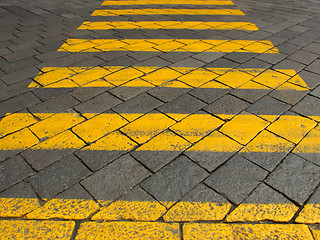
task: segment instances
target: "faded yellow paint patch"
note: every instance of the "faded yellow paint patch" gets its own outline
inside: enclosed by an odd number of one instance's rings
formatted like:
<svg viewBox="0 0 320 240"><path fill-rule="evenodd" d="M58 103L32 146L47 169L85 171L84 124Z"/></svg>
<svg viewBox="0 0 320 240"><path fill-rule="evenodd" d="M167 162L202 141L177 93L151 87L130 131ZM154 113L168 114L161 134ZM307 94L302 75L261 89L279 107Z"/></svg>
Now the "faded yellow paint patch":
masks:
<svg viewBox="0 0 320 240"><path fill-rule="evenodd" d="M236 88L245 83L250 81L254 76L243 71L239 69L233 69L235 70L230 70L230 71L222 75L215 79L217 81L229 86L233 88Z"/></svg>
<svg viewBox="0 0 320 240"><path fill-rule="evenodd" d="M103 9L95 10L92 14L92 16L109 16L130 15L245 15L241 10L235 9L179 9L155 9L149 8L147 9L120 9L122 10L116 9Z"/></svg>
<svg viewBox="0 0 320 240"><path fill-rule="evenodd" d="M68 130L66 131L61 133L38 144L31 148L31 149L36 150L47 149L45 150L64 149L77 149L82 147L86 144L74 134L70 131Z"/></svg>
<svg viewBox="0 0 320 240"><path fill-rule="evenodd" d="M320 223L320 204L313 204L309 203L307 204L306 204L296 219L296 222L301 223L311 224Z"/></svg>
<svg viewBox="0 0 320 240"><path fill-rule="evenodd" d="M3 118L1 119L0 124L0 137L2 137L6 135L22 129L31 125L37 122L37 120L29 113L14 113L12 114L8 114Z"/></svg>
<svg viewBox="0 0 320 240"><path fill-rule="evenodd" d="M87 142L94 142L94 141L123 126L129 122L124 119L124 118L117 114L115 114L109 113L111 114L105 113L107 114L101 114L94 117L76 126L72 129L75 133Z"/></svg>
<svg viewBox="0 0 320 240"><path fill-rule="evenodd" d="M279 119L272 123L267 129L276 134L279 135L284 138L295 143L298 143L310 130L316 126L316 122L304 117L291 115L283 115L279 117Z"/></svg>
<svg viewBox="0 0 320 240"><path fill-rule="evenodd" d="M184 239L192 240L193 239L200 239L204 240L209 239L246 239L250 240L265 239L313 239L311 233L306 225L292 224L256 224L252 225L248 224L221 224L199 223L188 223L183 226Z"/></svg>
<svg viewBox="0 0 320 240"><path fill-rule="evenodd" d="M295 153L320 153L320 131L313 129L307 134L307 136L302 139L302 140L293 151Z"/></svg>
<svg viewBox="0 0 320 240"><path fill-rule="evenodd" d="M217 152L237 152L242 147L240 144L224 135L217 131L215 131L197 143L192 147L186 151L198 151Z"/></svg>
<svg viewBox="0 0 320 240"><path fill-rule="evenodd" d="M186 139L191 142L195 142L199 140L220 126L224 123L223 121L211 115L207 114L192 114L185 118L180 122L169 128Z"/></svg>
<svg viewBox="0 0 320 240"><path fill-rule="evenodd" d="M165 221L171 222L180 221L209 221L222 220L226 216L230 209L232 205L229 203L223 203L201 202L179 202L173 206L163 217Z"/></svg>
<svg viewBox="0 0 320 240"><path fill-rule="evenodd" d="M211 80L215 79L218 75L212 72L205 69L197 69L195 70L190 72L178 78L178 80L179 80L193 87L198 87L203 84L208 82Z"/></svg>
<svg viewBox="0 0 320 240"><path fill-rule="evenodd" d="M167 5L172 4L176 5L177 4L182 5L180 4L201 5L234 5L232 1L220 0L205 0L207 1L201 0L189 0L188 2L181 0L176 0L172 1L168 0L122 0L118 1L104 1L101 6L116 5L146 5L159 4L163 4Z"/></svg>
<svg viewBox="0 0 320 240"><path fill-rule="evenodd" d="M255 24L248 22L212 22L190 21L183 21L185 22L177 21L145 21L133 22L129 21L109 22L93 22L85 21L82 25L77 28L80 30L98 30L121 29L192 29L197 30L201 29L202 30L206 29L219 30L243 30L252 31L259 30Z"/></svg>
<svg viewBox="0 0 320 240"><path fill-rule="evenodd" d="M243 152L289 152L294 146L294 144L288 141L269 132L264 130L248 144L245 148L240 151Z"/></svg>
<svg viewBox="0 0 320 240"><path fill-rule="evenodd" d="M0 150L23 150L28 148L38 143L39 141L38 139L29 129L25 128L18 132L11 134L0 139Z"/></svg>
<svg viewBox="0 0 320 240"><path fill-rule="evenodd" d="M52 116L41 121L35 124L30 127L30 130L41 139L48 138L52 137L68 129L85 120L83 117L82 117L77 113L57 113Z"/></svg>
<svg viewBox="0 0 320 240"><path fill-rule="evenodd" d="M143 51L160 52L158 51L167 52L200 52L204 51L209 52L241 52L241 49L252 45L258 41L253 40L203 40L195 42L188 39L178 39L180 40L172 39L171 40L165 39L125 39L121 40L115 39L110 40L102 39L95 39L91 40L83 39L68 39L61 47L58 51L79 52L89 52L112 51ZM248 52L262 53L268 50L273 46L269 40L259 41L262 45L258 48L253 48ZM162 43L166 43L165 48L161 47ZM186 46L180 47L182 43ZM181 43L177 46L177 42Z"/></svg>
<svg viewBox="0 0 320 240"><path fill-rule="evenodd" d="M45 240L45 239L49 240L56 239L70 239L74 228L75 224L74 222L66 221L35 221L13 220L0 220L0 239L41 239Z"/></svg>
<svg viewBox="0 0 320 240"><path fill-rule="evenodd" d="M315 240L320 240L320 230L319 229L314 227L310 227L310 229Z"/></svg>
<svg viewBox="0 0 320 240"><path fill-rule="evenodd" d="M283 222L289 222L293 218L295 213L297 212L299 208L293 204L278 204L274 203L270 204L264 204L244 203L239 206L233 211L229 214L226 220L228 222L245 222L250 221L254 222L258 221L267 220Z"/></svg>
<svg viewBox="0 0 320 240"><path fill-rule="evenodd" d="M78 220L86 219L100 208L98 204L94 200L76 199L52 199L47 202L41 207L26 215L26 219L51 219L55 218L59 219Z"/></svg>
<svg viewBox="0 0 320 240"><path fill-rule="evenodd" d="M0 217L20 217L28 213L41 206L38 199L36 198L0 198Z"/></svg>
<svg viewBox="0 0 320 240"><path fill-rule="evenodd" d="M148 142L144 144L135 151L182 151L184 150L191 145L190 143L177 135L169 131L165 131L156 136Z"/></svg>
<svg viewBox="0 0 320 240"><path fill-rule="evenodd" d="M169 224L170 223L150 222L108 222L102 223L90 222L82 223L75 239L78 240L86 240L93 239L97 240L104 239L120 239L124 240L131 239L166 239L179 240L180 238L179 224L175 223Z"/></svg>
<svg viewBox="0 0 320 240"><path fill-rule="evenodd" d="M127 135L132 139L141 144L147 141L172 125L176 122L163 114L157 113L151 113L145 115L133 122L132 122L121 129L121 131L125 133Z"/></svg>
<svg viewBox="0 0 320 240"><path fill-rule="evenodd" d="M266 121L254 115L248 114L244 115L236 115L235 117L225 124L224 124L220 130L223 133L234 139L242 144L246 144L252 139L261 131L269 125L269 122Z"/></svg>
<svg viewBox="0 0 320 240"><path fill-rule="evenodd" d="M87 147L83 148L83 150L95 150L114 151L127 151L133 149L137 144L124 135L119 132L120 131L116 131L111 133L104 137L103 137Z"/></svg>
<svg viewBox="0 0 320 240"><path fill-rule="evenodd" d="M262 73L258 76L253 79L255 81L259 83L267 86L271 88L276 88L282 84L290 79L290 76L287 75L273 70L266 70L266 71ZM301 80L303 81L302 78Z"/></svg>
<svg viewBox="0 0 320 240"><path fill-rule="evenodd" d="M97 213L92 217L92 220L120 220L124 219L126 220L147 221L155 221L158 219L167 211L166 208L156 201L115 201L108 206L103 208Z"/></svg>

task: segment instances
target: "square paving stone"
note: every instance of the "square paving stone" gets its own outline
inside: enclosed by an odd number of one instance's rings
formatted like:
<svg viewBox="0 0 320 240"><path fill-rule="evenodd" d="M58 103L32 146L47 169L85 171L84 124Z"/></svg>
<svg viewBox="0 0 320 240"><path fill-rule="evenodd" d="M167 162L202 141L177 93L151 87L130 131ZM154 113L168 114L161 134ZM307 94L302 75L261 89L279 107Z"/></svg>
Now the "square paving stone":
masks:
<svg viewBox="0 0 320 240"><path fill-rule="evenodd" d="M317 58L318 58L318 55L316 54L301 50L298 50L293 54L288 57L288 59L295 60L293 61L299 62L305 64L309 64Z"/></svg>
<svg viewBox="0 0 320 240"><path fill-rule="evenodd" d="M320 60L316 59L318 60L316 60L305 68L305 70L313 72L317 74L320 74Z"/></svg>
<svg viewBox="0 0 320 240"><path fill-rule="evenodd" d="M266 116L261 116L267 120L273 120L278 117L276 116L282 114L286 111L291 107L289 104L286 104L275 99L267 95L263 97L245 109L249 112L258 115L268 115Z"/></svg>
<svg viewBox="0 0 320 240"><path fill-rule="evenodd" d="M38 198L36 194L29 183L27 183L22 181L17 184L0 193L0 197L3 198Z"/></svg>
<svg viewBox="0 0 320 240"><path fill-rule="evenodd" d="M185 84L181 83L181 87L177 88L171 88L170 85L178 81L173 81L164 85L164 86L152 88L148 93L157 98L165 102L168 102L180 96L189 91L190 91L191 87Z"/></svg>
<svg viewBox="0 0 320 240"><path fill-rule="evenodd" d="M311 90L310 94L319 98L320 98L320 86L316 87L312 92Z"/></svg>
<svg viewBox="0 0 320 240"><path fill-rule="evenodd" d="M168 115L173 117L176 121L181 119L181 115L179 114L191 114L199 110L206 105L206 104L199 100L194 97L193 97L188 94L184 94L180 96L165 104L160 107L158 107L158 110Z"/></svg>
<svg viewBox="0 0 320 240"><path fill-rule="evenodd" d="M294 154L290 154L287 158L282 161L278 166L268 177L265 181L267 183L278 190L283 193L291 199L295 201L300 204L302 204L306 201L320 181L320 167L313 164Z"/></svg>
<svg viewBox="0 0 320 240"><path fill-rule="evenodd" d="M50 198L61 192L90 174L90 172L74 155L70 155L53 164L48 167L43 169L34 175L29 178L28 180L38 194L42 198Z"/></svg>
<svg viewBox="0 0 320 240"><path fill-rule="evenodd" d="M309 95L307 95L298 103L291 109L293 111L301 114L305 116L309 116L313 119L318 120L320 119L320 99Z"/></svg>
<svg viewBox="0 0 320 240"><path fill-rule="evenodd" d="M153 196L159 201L163 202L168 208L177 201L184 195L197 185L208 176L208 173L203 169L184 156L180 156L174 161L169 164L153 175L149 178L142 182L141 187L145 189L149 193Z"/></svg>
<svg viewBox="0 0 320 240"><path fill-rule="evenodd" d="M81 183L90 193L95 199L103 201L113 201L119 197L149 176L150 172L144 167L129 155L125 155L111 163L92 175L81 182Z"/></svg>
<svg viewBox="0 0 320 240"><path fill-rule="evenodd" d="M275 89L268 95L270 96L287 103L293 105L300 101L305 95L309 93L309 90L306 89L305 91L301 90L302 91L295 91L285 90ZM281 86L280 87L281 89Z"/></svg>
<svg viewBox="0 0 320 240"><path fill-rule="evenodd" d="M238 204L243 201L258 184L266 177L268 172L264 170L256 165L250 162L239 155L234 155L228 162L222 166L209 176L205 183L233 202L233 203Z"/></svg>
<svg viewBox="0 0 320 240"><path fill-rule="evenodd" d="M190 92L191 95L196 97L207 103L210 103L225 95L232 90L227 88L229 87L226 86L226 89L205 88L195 88L192 90Z"/></svg>
<svg viewBox="0 0 320 240"><path fill-rule="evenodd" d="M248 103L240 99L229 94L228 94L213 102L203 109L213 114L230 115L235 115L242 111L242 110L248 106ZM231 116L227 116L224 118L231 118Z"/></svg>
<svg viewBox="0 0 320 240"><path fill-rule="evenodd" d="M2 191L8 188L22 180L28 177L32 174L33 174L33 171L19 154L16 156L11 158L1 163L0 164L0 191Z"/></svg>

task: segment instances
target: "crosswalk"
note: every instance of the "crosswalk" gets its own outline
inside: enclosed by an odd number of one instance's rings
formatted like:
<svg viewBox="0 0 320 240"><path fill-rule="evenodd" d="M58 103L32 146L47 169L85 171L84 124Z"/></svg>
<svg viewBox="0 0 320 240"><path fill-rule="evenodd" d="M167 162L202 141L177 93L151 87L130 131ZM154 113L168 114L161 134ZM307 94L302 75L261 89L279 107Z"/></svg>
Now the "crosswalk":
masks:
<svg viewBox="0 0 320 240"><path fill-rule="evenodd" d="M225 154L229 157L238 152L244 156L249 153L320 153L320 130L317 126L320 116L281 115L264 113L254 115L245 111L240 114L219 112L212 114L201 111L203 101L193 112L187 108L160 109L154 110L154 106L139 109L134 107L108 111L31 112L8 113L0 122L0 148L6 158L18 153L27 158L30 151L68 151L64 154L74 153L96 171L103 167L104 163L93 165L86 158L87 152L112 152L113 160L129 152L146 167L156 172L168 163L161 160L162 154L176 157L182 153L194 160L201 155L212 157L210 153ZM0 198L0 216L4 218L24 217L24 220L1 220L0 237L9 239L17 235L31 238L46 234L52 239L67 239L73 234L74 220L91 219L82 223L76 232L76 239L106 238L119 239L182 239L208 239L212 236L224 239L251 235L251 239L273 238L312 239L311 232L305 223L320 223L319 204L307 204L300 213L298 207L284 198L283 202L263 204L247 202L236 207L215 192L209 194L215 202L193 198L179 202L166 199L156 201L152 198L145 201L98 199L98 201L82 199L42 199L46 202L42 206L36 198ZM67 66L61 67L45 66L30 84L28 88L51 89L78 88L137 88L198 89L247 90L306 91L310 88L294 69L165 67L155 66ZM195 39L176 38L172 39L80 39L70 38L57 50L61 52L138 52L157 52L228 53L232 52L276 54L280 51L268 40L249 40ZM98 17L136 15L245 15L241 10L226 7L234 5L232 1L200 0L135 0L104 1L101 9L95 10L91 16ZM258 27L252 22L164 21L85 21L77 29L96 31L126 29L171 29L257 31ZM227 224L230 223L266 221L289 222L297 214L297 224ZM217 156L215 166L202 160L197 163L209 173L222 165ZM145 153L154 152L153 159L159 163L153 166L145 160ZM226 9L200 8L208 5L221 6ZM225 219L225 223L203 223L200 221L221 221ZM112 107L119 105L123 102L117 99ZM161 5L173 5L175 8L162 8ZM52 221L48 219L59 219L68 221ZM187 222L181 228L178 222ZM29 235L23 236L22 229ZM137 4L144 8L134 8ZM160 102L153 105L160 107ZM135 220L136 222L120 220Z"/></svg>

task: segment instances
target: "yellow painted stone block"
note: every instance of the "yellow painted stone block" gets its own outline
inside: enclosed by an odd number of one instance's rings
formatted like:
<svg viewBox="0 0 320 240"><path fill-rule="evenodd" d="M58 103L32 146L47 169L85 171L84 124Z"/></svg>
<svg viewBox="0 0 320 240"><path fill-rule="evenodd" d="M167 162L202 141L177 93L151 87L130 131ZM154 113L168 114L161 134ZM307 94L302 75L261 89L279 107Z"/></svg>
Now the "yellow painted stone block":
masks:
<svg viewBox="0 0 320 240"><path fill-rule="evenodd" d="M37 120L29 113L15 113L11 114L8 114L0 120L0 137L2 137L6 135L22 129L31 125L37 122Z"/></svg>
<svg viewBox="0 0 320 240"><path fill-rule="evenodd" d="M181 0L173 0L175 1L167 0L122 0L118 1L104 1L101 6L116 5L137 5L164 4L166 5L171 4L182 4L201 5L234 5L232 1L224 0L206 0L208 1L200 0L189 0L188 2Z"/></svg>
<svg viewBox="0 0 320 240"><path fill-rule="evenodd" d="M26 128L17 132L4 137L0 139L0 150L23 150L28 148L38 143L39 142L38 138L28 129Z"/></svg>
<svg viewBox="0 0 320 240"><path fill-rule="evenodd" d="M320 131L313 129L307 134L307 136L306 137L302 139L302 140L293 151L295 153L320 153Z"/></svg>
<svg viewBox="0 0 320 240"><path fill-rule="evenodd" d="M37 208L41 207L41 206L38 199L36 198L0 198L0 217L20 217L32 211Z"/></svg>
<svg viewBox="0 0 320 240"><path fill-rule="evenodd" d="M303 209L300 213L296 219L296 222L301 223L311 224L320 223L320 204L317 204L309 203L305 205ZM319 236L320 238L320 233Z"/></svg>
<svg viewBox="0 0 320 240"><path fill-rule="evenodd" d="M179 80L193 87L198 87L203 84L208 82L211 80L215 79L218 75L212 72L205 69L197 69L195 70L190 72L178 78L178 80Z"/></svg>

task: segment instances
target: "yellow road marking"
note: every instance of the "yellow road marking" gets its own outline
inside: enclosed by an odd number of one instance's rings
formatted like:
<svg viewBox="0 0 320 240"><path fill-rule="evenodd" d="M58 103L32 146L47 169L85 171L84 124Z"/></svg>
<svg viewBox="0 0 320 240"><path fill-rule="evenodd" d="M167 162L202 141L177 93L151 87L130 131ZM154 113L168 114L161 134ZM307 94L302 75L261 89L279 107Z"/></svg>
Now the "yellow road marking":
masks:
<svg viewBox="0 0 320 240"><path fill-rule="evenodd" d="M241 10L235 9L155 9L150 8L146 9L119 9L115 10L111 9L107 9L95 10L92 15L93 16L109 16L130 15L245 15Z"/></svg>
<svg viewBox="0 0 320 240"><path fill-rule="evenodd" d="M298 216L296 220L296 222L301 223L312 224L316 223L320 223L320 204L313 203L309 203L305 205L305 206ZM320 233L319 236L320 238Z"/></svg>
<svg viewBox="0 0 320 240"><path fill-rule="evenodd" d="M320 153L320 144L319 140L320 136L320 131L318 130L312 129L308 134L307 136L302 139L302 140L293 151L295 153Z"/></svg>
<svg viewBox="0 0 320 240"><path fill-rule="evenodd" d="M255 31L259 29L254 23L246 22L212 22L190 21L183 21L185 22L177 21L146 21L134 22L130 21L130 22L126 21L108 22L93 22L85 21L77 30L98 30L121 29L187 29L202 30L206 29L219 30L242 30Z"/></svg>
<svg viewBox="0 0 320 240"><path fill-rule="evenodd" d="M97 239L95 240L104 239L120 239L124 240L131 239L164 239L179 240L180 238L179 224L175 223L169 224L170 223L150 222L109 222L101 223L91 222L81 223L79 231L75 239L80 240Z"/></svg>
<svg viewBox="0 0 320 240"><path fill-rule="evenodd" d="M286 74L279 73L279 70L251 69L212 68L200 69L181 67L164 68L152 67L109 67L89 67L85 68L73 67L63 67L49 68L50 70L43 68L41 73L36 77L34 81L30 83L29 88L35 87L39 88L43 87L45 88L102 87L113 87L117 86L140 87L144 87L159 86L173 88L182 88L181 84L165 84L170 81L176 79L192 87L225 89L229 88L248 89L269 89L268 86L273 87L278 87L277 90L288 90L305 91L309 89L303 79L296 74L295 70L287 69L286 73L295 75L295 84L288 83L293 79ZM15 126L7 126L6 131L14 131ZM28 124L33 121L31 116L29 121L25 123L22 122L18 124ZM264 80L262 82L261 74ZM61 74L65 72L68 74ZM59 85L62 81L64 83Z"/></svg>
<svg viewBox="0 0 320 240"><path fill-rule="evenodd" d="M217 224L195 223L188 223L183 226L184 239L192 240L193 239L200 239L204 240L209 239L246 239L250 240L265 239L308 239L312 240L313 238L310 231L306 225L285 224L257 224L253 225L245 224Z"/></svg>
<svg viewBox="0 0 320 240"><path fill-rule="evenodd" d="M40 207L41 207L39 200L40 199L34 198L0 198L0 217L4 218L7 217L20 217Z"/></svg>
<svg viewBox="0 0 320 240"><path fill-rule="evenodd" d="M121 0L119 1L105 1L101 4L102 6L113 5L149 5L158 4L163 5L161 4L170 5L179 5L183 4L198 5L234 5L232 1L220 0L188 0L188 2L181 0L173 0L175 1L167 0L133 0L135 1L129 0Z"/></svg>
<svg viewBox="0 0 320 240"><path fill-rule="evenodd" d="M75 223L66 221L31 221L13 220L15 221L9 220L0 220L0 239L59 239L63 240L70 239L72 234Z"/></svg>
<svg viewBox="0 0 320 240"><path fill-rule="evenodd" d="M261 53L268 52L279 53L279 52L270 41L266 40L209 40L175 39L125 39L121 40L115 39L68 39L57 51L78 52L90 52L113 51L140 51L163 52L244 52Z"/></svg>

